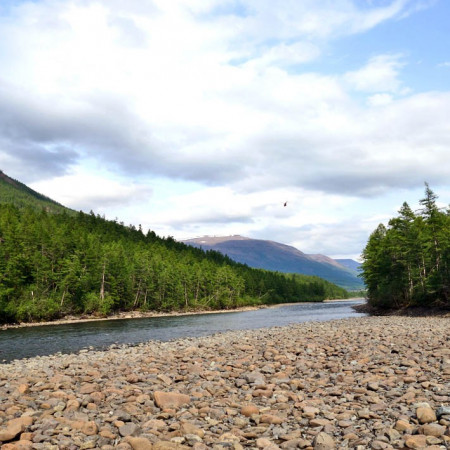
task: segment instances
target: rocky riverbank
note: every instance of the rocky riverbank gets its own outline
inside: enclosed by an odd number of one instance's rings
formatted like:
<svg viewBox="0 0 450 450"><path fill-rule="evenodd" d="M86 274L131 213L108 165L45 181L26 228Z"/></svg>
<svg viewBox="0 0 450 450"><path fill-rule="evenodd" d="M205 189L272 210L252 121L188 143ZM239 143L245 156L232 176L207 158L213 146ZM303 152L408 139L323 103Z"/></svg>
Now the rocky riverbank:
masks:
<svg viewBox="0 0 450 450"><path fill-rule="evenodd" d="M325 450L337 448L367 449L412 448L445 449L450 447L450 320L446 318L365 317L337 321L299 324L290 327L223 333L211 337L183 339L164 343L153 342L133 347L112 348L106 352L84 351L77 354L34 358L0 366L0 444L2 449L179 449L308 449Z"/></svg>
<svg viewBox="0 0 450 450"><path fill-rule="evenodd" d="M234 309L218 310L199 310L177 311L166 312L133 310L125 312L120 312L105 316L101 316L92 314L88 314L77 316L68 316L50 321L34 322L25 322L0 325L0 331L12 328L19 328L40 326L61 325L66 324L87 322L117 320L146 318L163 317L172 317L199 314L210 314L238 312L255 310L268 307L267 305L259 305L257 306L247 306Z"/></svg>

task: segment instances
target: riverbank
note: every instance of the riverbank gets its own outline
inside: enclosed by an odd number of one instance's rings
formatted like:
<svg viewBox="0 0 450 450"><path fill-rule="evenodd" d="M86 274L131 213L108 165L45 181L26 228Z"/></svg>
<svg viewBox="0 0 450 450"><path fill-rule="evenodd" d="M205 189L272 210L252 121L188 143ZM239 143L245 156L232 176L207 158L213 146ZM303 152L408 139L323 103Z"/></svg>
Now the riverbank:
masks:
<svg viewBox="0 0 450 450"><path fill-rule="evenodd" d="M163 312L147 311L147 312L136 310L135 311L121 312L111 315L103 317L96 315L68 316L57 320L42 322L27 322L16 324L8 324L0 325L0 331L15 328L42 326L57 325L98 321L134 319L161 317L173 317L189 315L210 314L217 314L250 311L266 308L270 308L299 303L283 303L281 304L262 305L252 306L246 306L238 308L222 310L203 310L181 311ZM326 300L322 303L358 300L363 300L355 298L354 299L334 300ZM305 303L315 303L313 302L302 302Z"/></svg>
<svg viewBox="0 0 450 450"><path fill-rule="evenodd" d="M0 325L0 331L15 328L56 325L100 321L149 318L160 317L173 317L189 315L202 314L229 313L243 311L250 311L268 307L268 305L259 305L257 306L248 306L239 308L222 310L203 310L181 311L162 312L150 311L141 311L137 310L133 311L121 312L106 316L91 315L69 316L51 321L37 322L25 322L17 324L8 324Z"/></svg>
<svg viewBox="0 0 450 450"><path fill-rule="evenodd" d="M0 442L4 443L2 449L125 449L265 449L320 449L349 448L356 449L413 448L446 449L450 444L450 373L449 318L364 317L326 322L303 323L287 327L229 332L207 337L183 339L167 342L151 342L132 347L112 348L105 352L83 351L76 354L34 358L0 366Z"/></svg>
<svg viewBox="0 0 450 450"><path fill-rule="evenodd" d="M390 309L383 309L374 307L366 303L353 306L353 309L357 312L367 314L373 316L391 316L414 317L437 317L450 318L450 310L448 307L432 306L423 307L417 306L411 306L402 308Z"/></svg>

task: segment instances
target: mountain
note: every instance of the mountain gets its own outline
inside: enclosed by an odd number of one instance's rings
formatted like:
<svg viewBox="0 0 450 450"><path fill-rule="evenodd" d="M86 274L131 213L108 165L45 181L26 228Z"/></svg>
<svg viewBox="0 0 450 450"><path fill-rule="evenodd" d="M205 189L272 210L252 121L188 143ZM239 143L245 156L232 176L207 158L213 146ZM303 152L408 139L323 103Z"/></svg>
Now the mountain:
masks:
<svg viewBox="0 0 450 450"><path fill-rule="evenodd" d="M364 288L363 282L357 277L357 272L324 255L307 255L294 247L273 241L253 239L237 235L222 237L212 237L206 236L182 241L186 244L207 250L214 250L226 255L233 260L247 265L251 267L288 273L294 273L317 276L322 278L346 289L357 290Z"/></svg>
<svg viewBox="0 0 450 450"><path fill-rule="evenodd" d="M351 268L341 263L337 260L321 254L307 254L308 257L318 262L328 264L337 267L341 269L344 267L351 269Z"/></svg>
<svg viewBox="0 0 450 450"><path fill-rule="evenodd" d="M334 260L336 261L343 266L348 268L358 273L360 272L361 268L361 263L356 261L352 259L338 259Z"/></svg>
<svg viewBox="0 0 450 450"><path fill-rule="evenodd" d="M38 211L44 209L48 212L57 213L65 212L74 213L74 211L35 191L24 184L10 177L0 170L0 203L5 203L12 204L20 208L29 206Z"/></svg>

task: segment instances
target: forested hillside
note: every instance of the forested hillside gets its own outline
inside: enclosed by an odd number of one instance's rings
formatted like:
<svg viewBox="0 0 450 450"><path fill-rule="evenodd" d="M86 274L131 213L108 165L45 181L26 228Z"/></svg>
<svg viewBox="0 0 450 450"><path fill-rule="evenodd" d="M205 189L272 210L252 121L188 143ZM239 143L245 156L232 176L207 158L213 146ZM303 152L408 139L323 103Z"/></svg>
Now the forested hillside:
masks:
<svg viewBox="0 0 450 450"><path fill-rule="evenodd" d="M437 197L426 183L425 196L420 202L421 208L416 214L405 201L397 217L390 220L387 228L382 224L373 232L363 252L362 275L367 287L369 304L383 308L396 308L417 305L450 307L450 209L443 210L438 208L436 201Z"/></svg>
<svg viewBox="0 0 450 450"><path fill-rule="evenodd" d="M49 213L44 209L39 211L29 206L21 208L11 204L0 204L0 318L1 322L34 321L57 318L69 314L91 313L105 315L112 312L136 309L162 311L231 308L245 305L283 302L320 301L326 298L346 298L348 294L345 290L316 277L296 276L258 270L232 261L220 253L203 251L175 241L171 238L163 239L150 232L146 234L134 227L107 220L93 214L78 213L73 215L64 211L58 214Z"/></svg>
<svg viewBox="0 0 450 450"><path fill-rule="evenodd" d="M49 198L33 190L21 182L10 177L0 170L0 203L8 203L13 204L19 207L30 207L38 211L45 209L46 211L55 213L64 211L75 214L76 212L69 209Z"/></svg>

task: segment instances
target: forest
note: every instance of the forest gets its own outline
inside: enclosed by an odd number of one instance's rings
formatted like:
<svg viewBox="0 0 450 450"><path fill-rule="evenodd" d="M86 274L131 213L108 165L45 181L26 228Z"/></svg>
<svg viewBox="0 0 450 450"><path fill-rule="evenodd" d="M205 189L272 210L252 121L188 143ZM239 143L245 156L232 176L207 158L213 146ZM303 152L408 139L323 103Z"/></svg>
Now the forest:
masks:
<svg viewBox="0 0 450 450"><path fill-rule="evenodd" d="M413 306L450 308L450 208L439 208L436 202L438 197L425 182L425 196L420 201L420 209L415 213L405 201L396 217L391 219L386 227L381 223L371 235L363 252L362 275L366 285L369 304L380 309L396 309Z"/></svg>
<svg viewBox="0 0 450 450"><path fill-rule="evenodd" d="M10 203L0 203L0 323L52 320L70 314L91 314L104 316L114 312L131 310L184 311L227 309L248 305L306 301L321 301L327 298L347 298L348 294L345 290L317 277L269 272L237 263L217 252L208 252L177 242L172 237L161 238L151 231L144 233L141 228L107 220L93 213L74 212L70 210L54 213L33 204L17 206Z"/></svg>

